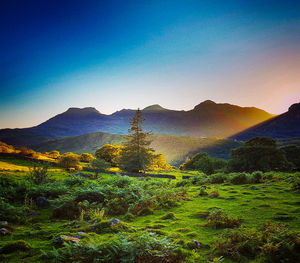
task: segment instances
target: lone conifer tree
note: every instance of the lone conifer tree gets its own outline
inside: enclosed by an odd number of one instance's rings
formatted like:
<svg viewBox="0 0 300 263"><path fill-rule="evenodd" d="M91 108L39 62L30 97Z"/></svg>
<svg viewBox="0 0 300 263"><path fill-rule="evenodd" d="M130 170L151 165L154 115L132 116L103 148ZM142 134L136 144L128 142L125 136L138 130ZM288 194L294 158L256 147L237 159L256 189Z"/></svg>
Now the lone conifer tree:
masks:
<svg viewBox="0 0 300 263"><path fill-rule="evenodd" d="M143 132L142 126L143 120L142 113L140 109L138 109L135 114L134 118L130 122L130 128L128 131L127 141L124 148L121 152L118 160L119 166L122 169L131 172L144 172L147 167L151 165L152 156L151 151L152 150L149 146L152 141L148 140L149 133Z"/></svg>

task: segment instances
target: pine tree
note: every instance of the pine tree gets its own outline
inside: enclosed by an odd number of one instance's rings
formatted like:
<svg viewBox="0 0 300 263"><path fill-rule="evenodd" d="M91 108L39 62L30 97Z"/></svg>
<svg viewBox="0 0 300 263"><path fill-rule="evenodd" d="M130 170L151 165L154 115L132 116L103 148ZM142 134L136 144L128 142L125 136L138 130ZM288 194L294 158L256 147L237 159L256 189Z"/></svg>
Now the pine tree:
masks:
<svg viewBox="0 0 300 263"><path fill-rule="evenodd" d="M130 122L130 128L128 131L127 141L123 149L120 154L118 161L119 167L124 170L131 172L143 172L151 165L152 157L151 153L152 149L149 146L151 142L148 138L150 133L144 132L142 126L143 120L142 113L140 109L138 109L135 114L134 118Z"/></svg>

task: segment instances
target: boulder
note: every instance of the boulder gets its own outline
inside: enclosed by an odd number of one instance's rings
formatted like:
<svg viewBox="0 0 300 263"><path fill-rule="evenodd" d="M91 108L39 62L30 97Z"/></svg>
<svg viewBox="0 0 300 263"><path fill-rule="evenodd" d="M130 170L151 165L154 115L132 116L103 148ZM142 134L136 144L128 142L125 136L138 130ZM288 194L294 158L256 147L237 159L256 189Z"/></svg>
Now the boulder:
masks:
<svg viewBox="0 0 300 263"><path fill-rule="evenodd" d="M122 222L120 220L115 218L111 218L110 221L110 222L112 226L117 225L118 225Z"/></svg>
<svg viewBox="0 0 300 263"><path fill-rule="evenodd" d="M0 231L1 235L6 236L6 235L10 235L11 234L11 230L10 232L7 228L1 228Z"/></svg>
<svg viewBox="0 0 300 263"><path fill-rule="evenodd" d="M36 205L39 207L46 207L50 206L50 204L46 197L40 196L36 198Z"/></svg>

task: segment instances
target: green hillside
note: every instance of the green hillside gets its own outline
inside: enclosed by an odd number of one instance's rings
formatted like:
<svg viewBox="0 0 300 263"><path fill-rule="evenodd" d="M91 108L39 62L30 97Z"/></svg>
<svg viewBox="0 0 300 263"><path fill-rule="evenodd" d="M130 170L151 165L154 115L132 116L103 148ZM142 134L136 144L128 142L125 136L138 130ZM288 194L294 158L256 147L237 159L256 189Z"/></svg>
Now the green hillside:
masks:
<svg viewBox="0 0 300 263"><path fill-rule="evenodd" d="M226 159L229 157L230 150L241 145L241 143L226 139L208 138L198 138L178 136L162 135L153 134L151 137L152 142L151 146L156 152L164 154L167 161L173 165L177 165L183 161L184 161L187 156L191 156L198 152L206 152L213 156ZM63 153L68 152L72 152L80 154L84 152L93 153L98 149L105 144L122 144L126 141L124 135L111 134L98 132L84 135L70 137L58 139L54 139L38 145L33 145L32 148L37 151L42 152L57 150Z"/></svg>

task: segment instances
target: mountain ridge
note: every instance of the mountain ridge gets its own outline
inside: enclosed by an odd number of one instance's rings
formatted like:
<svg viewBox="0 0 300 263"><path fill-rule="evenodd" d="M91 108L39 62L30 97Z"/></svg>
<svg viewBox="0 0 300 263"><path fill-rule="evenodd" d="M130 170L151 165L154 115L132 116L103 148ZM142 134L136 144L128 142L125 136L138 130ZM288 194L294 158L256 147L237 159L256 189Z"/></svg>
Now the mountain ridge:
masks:
<svg viewBox="0 0 300 263"><path fill-rule="evenodd" d="M242 107L226 103L217 103L211 100L207 100L200 103L190 110L185 111L165 109L157 103L146 107L142 110L145 121L143 125L144 129L153 133L180 136L188 136L200 138L207 137L220 137L224 138L239 132L275 116L263 110L253 107ZM3 135L3 130L0 130L0 140L17 141L21 144L22 140L27 144L33 144L30 142L25 141L34 134L38 136L42 136L45 141L48 138L55 138L75 136L96 132L100 132L116 134L127 134L130 120L133 117L136 110L130 109L124 109L108 115L103 114L93 107L80 108L72 107L66 111L55 116L40 124L30 128L22 129L26 136L22 138L11 140L9 137L17 136L14 130L10 130L11 136ZM20 130L16 133L20 135Z"/></svg>

